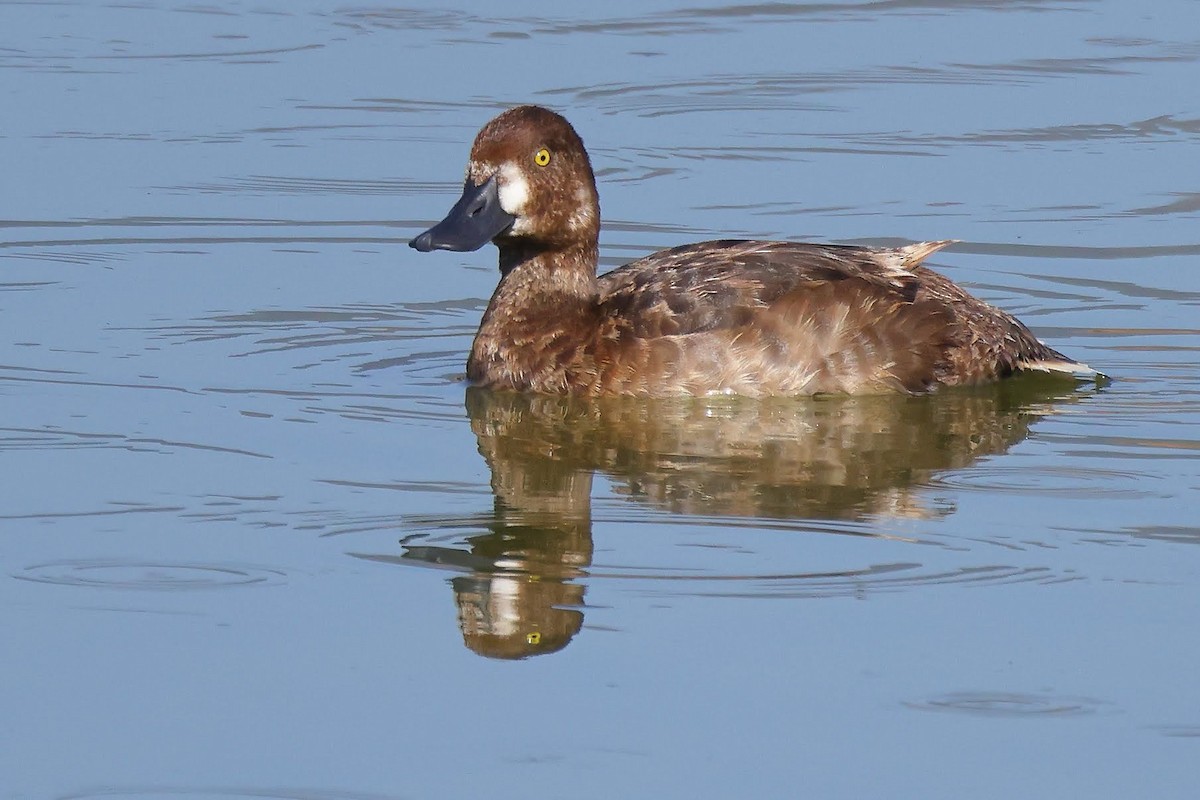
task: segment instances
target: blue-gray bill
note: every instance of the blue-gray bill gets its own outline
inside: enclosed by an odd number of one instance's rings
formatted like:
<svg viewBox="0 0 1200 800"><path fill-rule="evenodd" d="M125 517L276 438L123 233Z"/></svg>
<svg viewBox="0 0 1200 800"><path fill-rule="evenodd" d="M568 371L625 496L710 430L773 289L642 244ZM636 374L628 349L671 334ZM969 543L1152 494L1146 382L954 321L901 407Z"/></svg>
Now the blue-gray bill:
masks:
<svg viewBox="0 0 1200 800"><path fill-rule="evenodd" d="M429 252L433 250L474 251L486 244L513 224L515 217L505 212L500 203L497 182L495 175L478 186L467 179L462 195L443 220L410 241L409 246L421 252Z"/></svg>

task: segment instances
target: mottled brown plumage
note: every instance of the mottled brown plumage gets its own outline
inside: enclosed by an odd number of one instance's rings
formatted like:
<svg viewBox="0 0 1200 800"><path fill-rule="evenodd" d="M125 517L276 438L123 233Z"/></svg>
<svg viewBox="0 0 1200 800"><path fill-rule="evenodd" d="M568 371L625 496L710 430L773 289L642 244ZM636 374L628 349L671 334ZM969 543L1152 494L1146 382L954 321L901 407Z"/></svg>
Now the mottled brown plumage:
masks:
<svg viewBox="0 0 1200 800"><path fill-rule="evenodd" d="M581 140L563 117L540 107L523 106L502 113L482 129L473 145L463 197L445 220L411 242L418 249L476 249L490 239L499 247L502 277L484 315L468 361L468 379L479 386L549 393L665 395L726 393L756 396L831 393L923 393L936 388L997 380L1022 369L1085 374L1092 371L1041 343L1015 318L975 298L920 262L949 242L925 242L897 249L769 241L714 240L657 252L597 278L599 208L593 172Z"/></svg>

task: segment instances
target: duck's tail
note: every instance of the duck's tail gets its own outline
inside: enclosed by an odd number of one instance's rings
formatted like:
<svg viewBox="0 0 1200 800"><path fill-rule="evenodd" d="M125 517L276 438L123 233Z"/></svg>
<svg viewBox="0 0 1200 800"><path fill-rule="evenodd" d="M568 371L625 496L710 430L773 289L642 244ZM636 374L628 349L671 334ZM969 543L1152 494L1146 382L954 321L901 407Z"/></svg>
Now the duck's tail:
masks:
<svg viewBox="0 0 1200 800"><path fill-rule="evenodd" d="M958 242L960 240L940 240L938 241L928 241L915 243L898 248L903 268L910 270L917 266L932 254L950 245Z"/></svg>
<svg viewBox="0 0 1200 800"><path fill-rule="evenodd" d="M1052 374L1070 375L1080 380L1094 381L1098 383L1105 383L1111 380L1103 373L1083 363L1074 361L1051 349L1052 356L1019 361L1015 366L1018 370L1040 372Z"/></svg>

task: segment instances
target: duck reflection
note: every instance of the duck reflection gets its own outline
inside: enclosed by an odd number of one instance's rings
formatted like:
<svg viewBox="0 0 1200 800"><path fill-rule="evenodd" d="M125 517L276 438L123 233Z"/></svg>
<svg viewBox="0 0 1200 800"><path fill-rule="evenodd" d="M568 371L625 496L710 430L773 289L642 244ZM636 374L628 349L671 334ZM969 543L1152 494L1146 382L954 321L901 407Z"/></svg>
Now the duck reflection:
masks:
<svg viewBox="0 0 1200 800"><path fill-rule="evenodd" d="M467 572L451 580L465 644L479 654L496 658L516 659L562 650L582 627L585 586L575 581L583 576L592 559L591 525L587 501L591 486L591 473L578 473L555 481L562 494L535 486L536 477L521 487L531 502L526 508L509 506L497 488L493 514L477 521L485 531L459 540L459 547L408 544L400 558L451 567ZM493 487L497 486L496 472L493 468ZM463 521L455 519L453 526L460 527ZM551 470L541 470L547 478Z"/></svg>
<svg viewBox="0 0 1200 800"><path fill-rule="evenodd" d="M401 560L448 566L466 573L452 580L465 642L475 653L496 658L521 658L562 649L582 627L585 586L580 582L592 561L591 500L593 474L606 474L617 492L633 501L682 514L781 519L866 519L939 516L953 513L953 505L930 505L921 489L934 474L966 466L981 457L1002 453L1028 435L1031 425L1055 404L1076 394L1061 384L1030 379L924 397L833 397L798 399L693 398L651 401L628 398L586 399L468 390L465 408L491 475L494 509L468 525L481 532L453 539L453 546L432 545L423 533L408 538ZM428 522L436 529L463 529L463 519Z"/></svg>

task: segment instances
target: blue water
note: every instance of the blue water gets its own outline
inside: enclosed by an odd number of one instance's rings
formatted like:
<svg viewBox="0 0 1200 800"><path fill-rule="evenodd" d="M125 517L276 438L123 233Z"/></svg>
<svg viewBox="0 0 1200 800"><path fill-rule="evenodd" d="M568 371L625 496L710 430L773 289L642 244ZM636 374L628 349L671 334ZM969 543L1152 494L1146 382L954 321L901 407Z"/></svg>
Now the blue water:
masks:
<svg viewBox="0 0 1200 800"><path fill-rule="evenodd" d="M528 2L405 9L324 3L0 2L0 638L0 798L371 800L487 793L491 797L1193 797L1200 736L1195 620L1200 612L1200 204L1199 5L1189 0L926 0L738 5L700 2L569 5ZM550 105L570 118L590 149L602 192L604 267L674 244L729 235L879 244L957 238L932 266L1024 320L1051 345L1115 377L1108 387L1024 384L936 398L588 405L467 392L464 357L496 276L494 252L421 255L402 245L454 203L472 136L498 110L523 101Z"/></svg>

